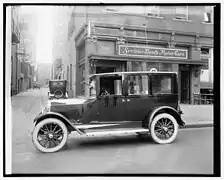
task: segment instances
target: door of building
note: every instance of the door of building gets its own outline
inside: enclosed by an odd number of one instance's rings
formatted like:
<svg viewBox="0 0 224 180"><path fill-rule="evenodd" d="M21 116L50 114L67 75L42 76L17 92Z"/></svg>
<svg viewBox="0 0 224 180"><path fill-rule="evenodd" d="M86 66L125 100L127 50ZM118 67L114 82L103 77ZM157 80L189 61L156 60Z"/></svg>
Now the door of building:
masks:
<svg viewBox="0 0 224 180"><path fill-rule="evenodd" d="M190 70L188 69L184 69L180 71L181 73L181 81L180 86L181 92L180 90L181 96L181 100L180 98L181 103L186 103L186 104L190 103Z"/></svg>

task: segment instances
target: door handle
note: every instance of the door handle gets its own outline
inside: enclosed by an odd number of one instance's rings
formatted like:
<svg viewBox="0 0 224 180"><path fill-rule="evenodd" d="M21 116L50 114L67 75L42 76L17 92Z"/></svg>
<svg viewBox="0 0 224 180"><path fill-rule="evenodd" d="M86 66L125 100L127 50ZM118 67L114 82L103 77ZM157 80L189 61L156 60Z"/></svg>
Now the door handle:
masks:
<svg viewBox="0 0 224 180"><path fill-rule="evenodd" d="M127 99L127 102L130 102L130 99Z"/></svg>
<svg viewBox="0 0 224 180"><path fill-rule="evenodd" d="M122 102L125 102L125 99L122 99Z"/></svg>

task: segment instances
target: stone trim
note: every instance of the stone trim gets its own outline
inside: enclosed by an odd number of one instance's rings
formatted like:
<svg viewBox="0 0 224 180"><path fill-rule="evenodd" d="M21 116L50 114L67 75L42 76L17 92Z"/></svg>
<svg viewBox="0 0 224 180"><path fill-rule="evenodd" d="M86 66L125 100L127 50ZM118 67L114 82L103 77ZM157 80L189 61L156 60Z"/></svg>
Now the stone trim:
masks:
<svg viewBox="0 0 224 180"><path fill-rule="evenodd" d="M183 60L171 59L153 58L135 57L125 57L117 55L111 56L94 55L90 55L88 58L89 61L94 60L103 60L108 61L106 60L115 61L135 61L152 62L158 62L165 63L182 64L189 64L202 65L206 65L208 64L208 60L193 60L189 59Z"/></svg>
<svg viewBox="0 0 224 180"><path fill-rule="evenodd" d="M162 29L146 28L143 26L128 25L122 24L114 24L116 23L112 24L106 23L94 21L91 22L93 23L95 27L114 28L120 29L122 27L127 30L132 30L137 31L137 30L150 32L163 33L168 33L170 34L174 31L172 30ZM193 32L187 32L179 31L175 31L175 34L180 35L195 36L199 33ZM209 35L203 34L198 34L202 37L212 38L214 37Z"/></svg>

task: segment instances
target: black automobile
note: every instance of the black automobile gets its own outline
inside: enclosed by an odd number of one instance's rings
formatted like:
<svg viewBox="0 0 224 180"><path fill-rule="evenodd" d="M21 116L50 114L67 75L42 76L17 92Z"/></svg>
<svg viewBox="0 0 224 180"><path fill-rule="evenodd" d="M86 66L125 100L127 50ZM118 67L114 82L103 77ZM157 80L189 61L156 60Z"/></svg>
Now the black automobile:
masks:
<svg viewBox="0 0 224 180"><path fill-rule="evenodd" d="M40 83L36 82L34 82L33 87L33 89L40 89L41 86Z"/></svg>
<svg viewBox="0 0 224 180"><path fill-rule="evenodd" d="M165 144L173 142L177 135L179 126L184 126L185 122L181 118L181 111L179 107L178 94L178 87L177 74L169 72L146 72L119 72L99 74L95 74L90 77L87 85L89 88L89 97L83 97L68 99L51 100L48 105L34 120L34 128L32 134L32 140L35 147L42 152L54 152L58 151L66 144L68 136L71 132L76 132L80 135L84 135L88 136L97 135L129 133L135 133L139 135L149 134L156 143Z"/></svg>
<svg viewBox="0 0 224 180"><path fill-rule="evenodd" d="M51 80L50 79L49 84L48 99L53 99L68 98L67 87L67 81L65 80Z"/></svg>

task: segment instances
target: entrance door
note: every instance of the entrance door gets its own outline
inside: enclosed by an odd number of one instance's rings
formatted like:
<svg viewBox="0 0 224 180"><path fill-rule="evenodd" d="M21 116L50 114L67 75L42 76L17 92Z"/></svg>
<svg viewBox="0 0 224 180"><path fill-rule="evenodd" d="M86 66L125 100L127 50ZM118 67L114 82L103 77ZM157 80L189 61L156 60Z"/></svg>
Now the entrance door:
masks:
<svg viewBox="0 0 224 180"><path fill-rule="evenodd" d="M188 70L182 70L181 73L181 103L190 103L190 71Z"/></svg>

